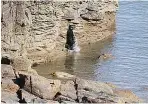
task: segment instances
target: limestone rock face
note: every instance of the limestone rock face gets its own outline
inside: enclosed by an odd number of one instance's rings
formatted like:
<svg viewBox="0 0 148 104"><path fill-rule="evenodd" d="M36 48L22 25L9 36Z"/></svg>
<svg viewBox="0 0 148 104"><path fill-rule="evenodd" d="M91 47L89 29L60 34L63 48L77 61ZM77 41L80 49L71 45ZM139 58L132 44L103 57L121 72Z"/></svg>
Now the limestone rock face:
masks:
<svg viewBox="0 0 148 104"><path fill-rule="evenodd" d="M74 33L78 41L78 44L83 44L91 42L95 42L99 40L103 39L110 35L114 33L115 27L115 15L116 9L118 5L117 1L101 0L89 1L85 0L75 1L56 1L2 1L2 34L1 38L2 46L2 54L8 53L14 56L27 56L33 61L41 62L45 60L49 57L48 54L49 53L56 50L61 53L64 47L66 40L66 34L69 24L75 25ZM56 55L55 59L57 57L60 55Z"/></svg>

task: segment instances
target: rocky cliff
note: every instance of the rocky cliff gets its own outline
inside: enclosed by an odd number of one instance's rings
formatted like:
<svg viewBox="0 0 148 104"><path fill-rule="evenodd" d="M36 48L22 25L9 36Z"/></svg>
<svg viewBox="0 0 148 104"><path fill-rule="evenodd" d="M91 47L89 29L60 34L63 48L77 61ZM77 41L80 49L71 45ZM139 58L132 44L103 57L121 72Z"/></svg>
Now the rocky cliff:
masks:
<svg viewBox="0 0 148 104"><path fill-rule="evenodd" d="M9 54L12 56L26 56L32 60L32 61L37 60L41 62L45 60L49 56L52 60L52 56L59 56L58 52L59 53L64 53L64 47L66 40L66 34L69 23L75 26L74 33L78 41L78 45L86 44L98 41L103 39L113 34L115 29L115 17L116 9L118 6L118 2L111 0L94 0L88 1L90 0L68 1L48 0L46 1L2 1L2 16L1 21L2 33L1 37L2 47L2 56L5 54Z"/></svg>

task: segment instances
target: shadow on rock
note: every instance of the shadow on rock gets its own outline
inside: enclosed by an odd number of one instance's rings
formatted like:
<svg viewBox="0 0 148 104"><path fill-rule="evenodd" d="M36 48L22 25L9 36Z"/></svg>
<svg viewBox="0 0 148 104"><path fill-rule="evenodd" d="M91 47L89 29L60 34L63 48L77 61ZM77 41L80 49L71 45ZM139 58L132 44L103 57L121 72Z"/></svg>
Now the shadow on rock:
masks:
<svg viewBox="0 0 148 104"><path fill-rule="evenodd" d="M18 98L20 99L19 102L20 103L28 103L24 100L26 99L22 97L22 90L19 89L16 93Z"/></svg>
<svg viewBox="0 0 148 104"><path fill-rule="evenodd" d="M25 84L25 80L27 79L26 75L19 74L19 77L15 79L13 79L14 83L18 85L19 85L20 88L24 88Z"/></svg>

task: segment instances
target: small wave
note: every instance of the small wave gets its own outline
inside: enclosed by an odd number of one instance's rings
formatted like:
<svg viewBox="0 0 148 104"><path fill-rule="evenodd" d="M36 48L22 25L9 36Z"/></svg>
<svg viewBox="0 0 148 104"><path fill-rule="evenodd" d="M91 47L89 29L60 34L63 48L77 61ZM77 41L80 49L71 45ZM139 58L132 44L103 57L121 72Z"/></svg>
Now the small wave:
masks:
<svg viewBox="0 0 148 104"><path fill-rule="evenodd" d="M75 52L79 52L80 50L79 46L75 46L73 51Z"/></svg>

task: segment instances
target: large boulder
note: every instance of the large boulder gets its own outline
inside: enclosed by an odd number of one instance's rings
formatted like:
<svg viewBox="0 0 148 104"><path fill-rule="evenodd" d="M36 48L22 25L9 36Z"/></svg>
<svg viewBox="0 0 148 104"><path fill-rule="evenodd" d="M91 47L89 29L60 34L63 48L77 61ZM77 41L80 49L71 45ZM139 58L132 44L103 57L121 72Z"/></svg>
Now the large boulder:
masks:
<svg viewBox="0 0 148 104"><path fill-rule="evenodd" d="M25 98L26 102L29 103L50 103L48 104L57 103L59 102L51 100L42 99L26 91L22 89L22 97Z"/></svg>
<svg viewBox="0 0 148 104"><path fill-rule="evenodd" d="M47 99L51 100L49 99L53 99L56 94L56 93L60 91L61 82L60 80L48 79L45 78L41 76L37 75L27 74L28 73L24 74L26 73L22 74L19 74L19 79L18 79L20 83L18 84L27 91L28 91L33 94L41 98Z"/></svg>
<svg viewBox="0 0 148 104"><path fill-rule="evenodd" d="M78 84L78 90L84 89L85 90L97 92L104 92L109 94L113 94L113 91L111 87L106 84L102 82L87 80L81 79L77 78L79 79L76 79L76 83Z"/></svg>
<svg viewBox="0 0 148 104"><path fill-rule="evenodd" d="M114 94L112 88L105 83L101 82L94 81L81 79L77 79L73 82L75 83L75 88L77 92L77 99L78 97L77 101L83 103L121 103L119 102L123 103L124 101L119 97Z"/></svg>

